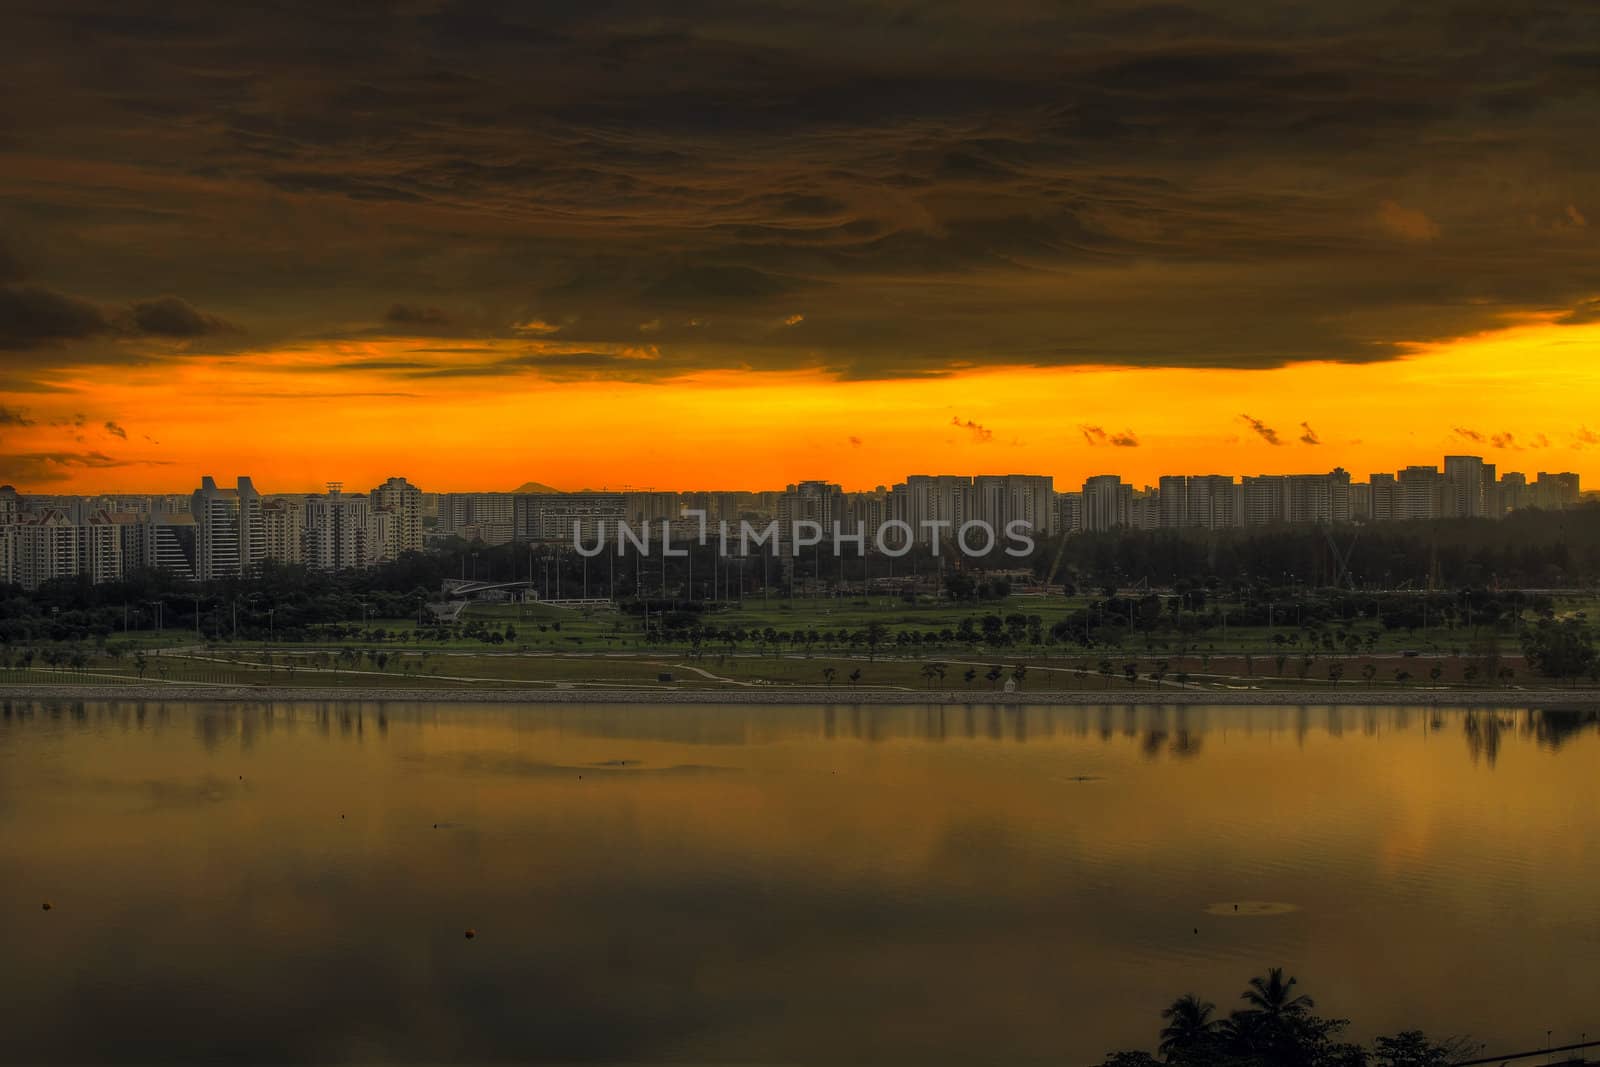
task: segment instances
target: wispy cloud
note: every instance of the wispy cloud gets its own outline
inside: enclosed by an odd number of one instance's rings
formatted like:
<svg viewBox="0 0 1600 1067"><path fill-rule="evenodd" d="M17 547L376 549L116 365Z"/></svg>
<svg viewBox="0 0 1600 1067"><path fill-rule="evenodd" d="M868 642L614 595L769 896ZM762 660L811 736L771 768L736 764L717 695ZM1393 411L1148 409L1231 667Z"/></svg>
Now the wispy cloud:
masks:
<svg viewBox="0 0 1600 1067"><path fill-rule="evenodd" d="M106 432L111 435L123 440L127 440L127 433L125 429L114 421L106 420L103 425Z"/></svg>
<svg viewBox="0 0 1600 1067"><path fill-rule="evenodd" d="M1300 440L1303 444L1316 446L1322 443L1319 437L1308 422L1304 421L1300 424L1303 432L1300 437Z"/></svg>
<svg viewBox="0 0 1600 1067"><path fill-rule="evenodd" d="M1139 447L1140 443L1136 434L1130 430L1115 432L1107 431L1102 426L1085 424L1078 427L1088 445L1092 447L1103 445L1126 448Z"/></svg>
<svg viewBox="0 0 1600 1067"><path fill-rule="evenodd" d="M993 431L974 421L970 420L964 421L958 417L953 417L951 421L953 426L967 431L975 442L986 443L993 439Z"/></svg>
<svg viewBox="0 0 1600 1067"><path fill-rule="evenodd" d="M1277 446L1283 443L1276 430L1268 426L1260 420L1247 414L1241 414L1240 418L1263 440L1272 445Z"/></svg>
<svg viewBox="0 0 1600 1067"><path fill-rule="evenodd" d="M0 454L0 480L22 483L54 483L68 480L84 470L98 470L137 466L170 466L167 461L118 459L98 451L91 450L82 452L54 451L8 454Z"/></svg>

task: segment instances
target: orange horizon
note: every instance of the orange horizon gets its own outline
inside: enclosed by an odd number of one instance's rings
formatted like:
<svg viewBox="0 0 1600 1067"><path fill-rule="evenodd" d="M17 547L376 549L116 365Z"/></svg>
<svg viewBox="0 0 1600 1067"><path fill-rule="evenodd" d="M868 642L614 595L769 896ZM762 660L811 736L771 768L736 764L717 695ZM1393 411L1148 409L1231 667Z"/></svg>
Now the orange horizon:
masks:
<svg viewBox="0 0 1600 1067"><path fill-rule="evenodd" d="M703 371L647 382L594 378L441 379L416 392L381 359L416 342L402 338L364 342L360 353L378 369L351 371L349 345L310 346L238 357L196 357L121 372L115 382L62 371L48 392L0 392L0 401L26 420L7 429L0 479L30 493L188 493L206 473L226 484L245 474L265 493L319 492L329 480L359 491L399 474L426 491L508 491L533 480L564 490L761 491L816 477L861 491L917 473L1050 475L1065 492L1094 474L1117 474L1139 487L1165 474L1316 474L1342 466L1357 481L1412 464L1439 465L1446 454L1481 455L1503 472L1575 472L1588 484L1600 480L1600 416L1600 324L1564 326L1533 319L1453 342L1411 346L1404 358L1371 363L1300 363L1267 370L1016 366L966 370L941 377L842 381L823 371Z"/></svg>

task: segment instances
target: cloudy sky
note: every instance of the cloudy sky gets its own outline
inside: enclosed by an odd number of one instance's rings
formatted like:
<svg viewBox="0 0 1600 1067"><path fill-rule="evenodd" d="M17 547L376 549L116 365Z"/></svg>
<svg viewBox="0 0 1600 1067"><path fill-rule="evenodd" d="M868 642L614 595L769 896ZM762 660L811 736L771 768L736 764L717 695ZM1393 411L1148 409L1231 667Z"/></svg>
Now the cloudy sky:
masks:
<svg viewBox="0 0 1600 1067"><path fill-rule="evenodd" d="M188 0L151 4L10 3L0 56L0 478L29 489L192 488L201 473L253 473L264 488L292 490L406 474L426 488L508 488L531 478L561 486L766 487L814 476L866 487L911 473L1049 472L1066 488L1086 475L1384 469L1474 451L1512 470L1600 470L1600 9L1577 0L1522 4L954 2L647 2L263 4L241 12Z"/></svg>

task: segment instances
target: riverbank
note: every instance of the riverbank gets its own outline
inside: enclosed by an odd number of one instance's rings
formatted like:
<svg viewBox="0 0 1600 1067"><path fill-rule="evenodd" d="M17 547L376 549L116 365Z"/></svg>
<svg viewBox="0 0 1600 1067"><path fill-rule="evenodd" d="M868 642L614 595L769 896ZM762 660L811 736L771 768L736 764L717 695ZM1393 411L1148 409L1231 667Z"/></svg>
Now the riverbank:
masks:
<svg viewBox="0 0 1600 1067"><path fill-rule="evenodd" d="M1313 693L1303 689L1038 691L1004 692L985 690L876 690L845 687L751 687L738 689L636 688L424 688L298 687L155 684L102 686L84 685L0 685L0 700L159 702L281 703L285 702L587 704L954 705L1116 706L1138 705L1203 706L1405 706L1455 708L1600 707L1600 689L1379 689L1354 687Z"/></svg>

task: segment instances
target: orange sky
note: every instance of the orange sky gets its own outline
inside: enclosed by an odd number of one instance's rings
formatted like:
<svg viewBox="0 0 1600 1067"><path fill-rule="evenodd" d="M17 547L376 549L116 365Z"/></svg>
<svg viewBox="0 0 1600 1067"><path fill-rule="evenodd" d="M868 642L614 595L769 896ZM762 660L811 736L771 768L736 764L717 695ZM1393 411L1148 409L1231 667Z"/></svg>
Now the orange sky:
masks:
<svg viewBox="0 0 1600 1067"><path fill-rule="evenodd" d="M311 491L334 479L360 490L398 473L426 489L506 490L533 479L561 488L771 488L813 476L864 489L914 473L1047 473L1065 491L1095 473L1118 473L1140 485L1167 473L1275 473L1346 468L1358 478L1411 463L1438 464L1445 453L1481 454L1505 471L1578 471L1590 485L1600 478L1600 324L1565 326L1536 321L1444 345L1417 346L1409 358L1365 364L1310 363L1269 370L993 368L934 378L839 381L818 372L697 372L655 383L538 377L444 378L419 387L396 371L331 369L355 361L395 359L417 341L397 338L223 357L182 359L110 374L65 372L52 382L61 392L0 393L0 401L32 424L8 429L5 451L16 457L114 450L118 465L98 467L35 461L38 478L14 478L25 491L189 490L205 472L226 480L248 473L264 491ZM1270 444L1243 416L1274 430L1281 443ZM1137 439L1137 446L1112 446L1116 437ZM1305 444L1307 425L1321 444Z"/></svg>

